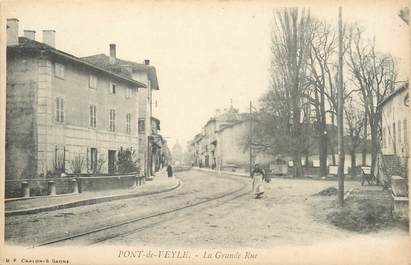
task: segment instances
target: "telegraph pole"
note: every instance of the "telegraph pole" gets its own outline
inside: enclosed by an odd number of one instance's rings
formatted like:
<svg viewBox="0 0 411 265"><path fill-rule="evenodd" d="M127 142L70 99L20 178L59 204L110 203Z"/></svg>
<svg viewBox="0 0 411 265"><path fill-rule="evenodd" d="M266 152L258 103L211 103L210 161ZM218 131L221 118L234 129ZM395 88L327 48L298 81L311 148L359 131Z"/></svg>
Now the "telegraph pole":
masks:
<svg viewBox="0 0 411 265"><path fill-rule="evenodd" d="M344 162L345 156L344 158L343 141L343 108L344 101L343 84L343 38L342 33L343 35L342 28L342 7L339 7L338 23L339 33L339 44L338 55L339 59L338 72L338 107L337 112L338 144L338 154L339 158L338 169L338 203L341 208L344 204Z"/></svg>
<svg viewBox="0 0 411 265"><path fill-rule="evenodd" d="M252 117L252 101L250 101L249 112L250 116L249 137L249 169L250 175L251 177L252 169L252 122L253 124Z"/></svg>

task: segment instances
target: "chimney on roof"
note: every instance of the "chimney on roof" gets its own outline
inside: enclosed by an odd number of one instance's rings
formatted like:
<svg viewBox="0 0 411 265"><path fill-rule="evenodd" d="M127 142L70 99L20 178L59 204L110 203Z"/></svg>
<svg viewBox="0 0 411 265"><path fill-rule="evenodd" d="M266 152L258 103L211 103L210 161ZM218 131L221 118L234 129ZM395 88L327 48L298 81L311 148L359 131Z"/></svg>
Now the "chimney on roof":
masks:
<svg viewBox="0 0 411 265"><path fill-rule="evenodd" d="M36 31L32 30L24 30L24 37L29 38L27 39L35 40L35 35Z"/></svg>
<svg viewBox="0 0 411 265"><path fill-rule="evenodd" d="M116 61L116 44L109 44L110 50L110 59L109 57L110 64L114 64Z"/></svg>
<svg viewBox="0 0 411 265"><path fill-rule="evenodd" d="M144 63L145 65L149 65L150 64L150 60L146 59L145 58Z"/></svg>
<svg viewBox="0 0 411 265"><path fill-rule="evenodd" d="M43 30L43 43L48 45L54 48L55 48L55 39L56 31L54 30Z"/></svg>
<svg viewBox="0 0 411 265"><path fill-rule="evenodd" d="M7 46L13 46L18 45L18 32L19 20L15 18L8 18L7 21Z"/></svg>

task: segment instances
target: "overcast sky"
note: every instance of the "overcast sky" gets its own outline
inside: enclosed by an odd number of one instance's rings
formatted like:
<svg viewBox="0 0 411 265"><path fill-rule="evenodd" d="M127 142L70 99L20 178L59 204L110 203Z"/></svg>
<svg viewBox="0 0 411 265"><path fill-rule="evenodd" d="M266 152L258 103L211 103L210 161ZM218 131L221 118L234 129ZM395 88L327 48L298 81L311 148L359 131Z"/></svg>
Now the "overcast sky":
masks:
<svg viewBox="0 0 411 265"><path fill-rule="evenodd" d="M154 92L158 102L154 115L161 120L161 129L171 148L177 139L183 145L201 130L202 125L214 114L216 108L224 109L230 106L230 98L240 111L246 111L250 100L257 102L269 85L270 35L274 7L282 6L280 2L240 2L228 1L200 3L192 1L180 2L160 1L154 2L130 1L82 3L78 2L20 2L10 3L3 10L5 17L17 17L20 21L20 30L22 35L24 29L37 30L36 40L41 41L41 29L56 29L56 48L80 57L101 53L108 54L109 43L117 43L117 54L119 58L140 62L148 58L157 69L160 91ZM375 34L377 47L380 51L390 52L401 60L401 79L406 79L408 61L409 29L397 14L404 1L388 1L384 4L372 1L359 4L345 5L343 11L344 22L357 21L365 27L371 35ZM327 1L328 5L319 5L311 6L311 14L326 19L333 23L337 22L338 2Z"/></svg>

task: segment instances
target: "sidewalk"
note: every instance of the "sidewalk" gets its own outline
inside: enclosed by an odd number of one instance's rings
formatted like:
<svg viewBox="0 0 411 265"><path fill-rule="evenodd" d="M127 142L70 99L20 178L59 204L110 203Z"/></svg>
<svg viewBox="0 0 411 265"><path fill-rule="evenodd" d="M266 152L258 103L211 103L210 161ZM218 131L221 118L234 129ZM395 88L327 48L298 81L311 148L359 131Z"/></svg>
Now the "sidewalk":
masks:
<svg viewBox="0 0 411 265"><path fill-rule="evenodd" d="M162 170L155 175L152 181L146 181L144 185L135 188L118 190L110 190L91 192L86 192L78 194L64 194L52 196L48 196L34 197L26 199L11 199L5 200L5 215L7 216L38 213L41 212L82 206L123 199L148 195L170 191L178 188L181 184L180 180L174 177L172 178L168 178L165 170Z"/></svg>
<svg viewBox="0 0 411 265"><path fill-rule="evenodd" d="M246 177L250 177L249 173L236 172L230 171L219 170L215 170L207 168L192 167L192 169L199 170L197 171L212 172L218 174L227 174L237 176Z"/></svg>

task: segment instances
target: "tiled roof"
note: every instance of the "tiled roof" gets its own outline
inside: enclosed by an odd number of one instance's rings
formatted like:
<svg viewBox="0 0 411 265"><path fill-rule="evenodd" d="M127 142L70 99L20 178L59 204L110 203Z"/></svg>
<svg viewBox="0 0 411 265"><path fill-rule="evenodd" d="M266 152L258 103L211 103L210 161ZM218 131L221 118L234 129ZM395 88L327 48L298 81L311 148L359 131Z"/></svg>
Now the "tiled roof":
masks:
<svg viewBox="0 0 411 265"><path fill-rule="evenodd" d="M19 45L15 46L7 47L7 52L14 52L19 53L27 51L28 52L43 52L48 54L66 59L83 65L97 71L102 72L116 78L132 84L137 87L146 87L145 84L132 79L128 76L121 73L116 72L109 69L100 67L80 58L73 55L57 49L44 43L29 39L25 37L19 37Z"/></svg>
<svg viewBox="0 0 411 265"><path fill-rule="evenodd" d="M156 68L150 65L142 64L117 58L116 58L114 63L110 63L110 57L104 54L91 55L93 56L82 57L82 59L87 61L95 65L111 71L114 71L120 73L124 73L130 76L130 75L122 70L122 66L130 66L134 71L141 72L145 72L147 73L152 85L152 89L159 90L159 86L156 72Z"/></svg>

